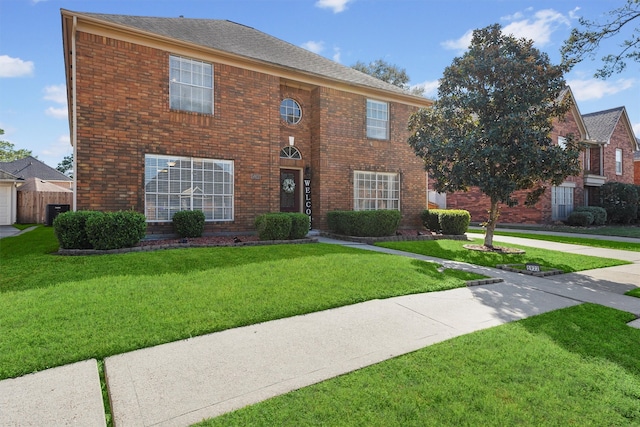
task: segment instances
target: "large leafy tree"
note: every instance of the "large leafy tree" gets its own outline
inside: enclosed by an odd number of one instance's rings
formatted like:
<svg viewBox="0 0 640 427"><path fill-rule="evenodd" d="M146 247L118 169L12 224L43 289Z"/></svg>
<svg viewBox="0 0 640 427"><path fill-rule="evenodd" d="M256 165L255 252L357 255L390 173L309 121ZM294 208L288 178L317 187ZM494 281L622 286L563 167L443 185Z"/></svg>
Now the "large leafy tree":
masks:
<svg viewBox="0 0 640 427"><path fill-rule="evenodd" d="M629 33L619 45L616 53L606 55L602 57L603 66L597 70L595 76L603 79L609 77L613 74L622 72L626 67L628 60L635 61L640 61L640 7L640 0L627 0L623 6L610 11L602 21L592 21L581 17L579 21L581 28L574 28L569 38L564 44L561 50L563 61L572 66L581 61L586 57L594 59L601 43L607 39L618 38L623 34L626 29L630 29Z"/></svg>
<svg viewBox="0 0 640 427"><path fill-rule="evenodd" d="M30 150L22 149L15 149L15 145L8 141L0 140L0 162L9 162L30 156L33 154ZM4 135L4 130L0 128L0 135Z"/></svg>
<svg viewBox="0 0 640 427"><path fill-rule="evenodd" d="M62 161L56 166L56 169L62 173L72 178L73 178L73 154L64 157Z"/></svg>
<svg viewBox="0 0 640 427"><path fill-rule="evenodd" d="M518 204L513 192L527 190L527 205L533 205L544 192L547 185L559 185L568 175L576 175L580 173L579 145L572 135L564 135L568 141L564 148L554 144L550 137L554 119L563 117L570 107L567 97L561 96L566 85L563 75L566 67L551 65L547 55L534 48L532 40L520 39L502 34L500 25L496 24L474 32L470 48L462 57L457 57L445 70L438 89L438 98L432 108L420 110L410 118L409 129L412 133L408 142L422 159L436 190L440 192L466 191L473 185L489 197L491 206L486 223L485 246L493 248L493 235L501 204L512 206Z"/></svg>
<svg viewBox="0 0 640 427"><path fill-rule="evenodd" d="M380 58L367 64L361 61L357 62L351 67L366 74L368 74L381 80L406 90L416 95L423 95L424 89L419 87L413 88L409 85L410 79L405 69L389 63Z"/></svg>

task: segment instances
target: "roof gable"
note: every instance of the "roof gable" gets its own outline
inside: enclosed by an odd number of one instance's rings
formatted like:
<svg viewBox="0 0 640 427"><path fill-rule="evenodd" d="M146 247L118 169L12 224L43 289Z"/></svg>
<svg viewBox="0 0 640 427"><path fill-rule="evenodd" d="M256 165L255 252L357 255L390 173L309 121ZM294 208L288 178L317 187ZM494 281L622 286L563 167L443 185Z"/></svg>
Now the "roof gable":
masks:
<svg viewBox="0 0 640 427"><path fill-rule="evenodd" d="M624 106L596 112L583 115L583 119L590 135L594 139L598 142L608 144L618 124L622 124L626 129L633 152L637 149L636 137L634 133L625 107Z"/></svg>
<svg viewBox="0 0 640 427"><path fill-rule="evenodd" d="M0 169L13 175L21 179L33 178L38 178L43 180L56 181L71 181L72 179L55 169L49 166L37 159L31 156L27 157L10 162L0 162Z"/></svg>
<svg viewBox="0 0 640 427"><path fill-rule="evenodd" d="M72 12L63 10L63 14L72 14L76 16L88 18L135 30L197 45L207 48L229 53L263 63L334 80L353 85L381 90L414 98L421 98L428 102L426 98L413 95L403 89L299 47L247 26L226 20L210 19L176 18L136 16Z"/></svg>

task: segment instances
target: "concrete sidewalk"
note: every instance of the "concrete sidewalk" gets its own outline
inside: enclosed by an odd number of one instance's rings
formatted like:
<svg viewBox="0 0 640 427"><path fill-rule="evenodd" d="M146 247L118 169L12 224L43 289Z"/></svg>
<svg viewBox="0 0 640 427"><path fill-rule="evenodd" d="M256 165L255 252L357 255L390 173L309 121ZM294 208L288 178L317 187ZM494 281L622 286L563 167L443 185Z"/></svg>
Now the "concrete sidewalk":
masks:
<svg viewBox="0 0 640 427"><path fill-rule="evenodd" d="M411 257L504 279L501 283L379 300L225 331L110 357L104 361L115 426L184 426L372 364L457 336L584 302L592 302L627 311L640 317L640 299L628 297L606 288L587 287L570 279L554 276L552 280L390 250L373 246L338 241L334 243ZM19 426L64 425L101 426L105 424L95 361L86 361L0 382L0 425ZM588 250L582 247L569 248L564 247L560 250ZM627 272L633 277L640 264ZM619 270L608 273L615 278ZM631 326L640 327L638 319ZM531 240L521 244L535 245Z"/></svg>

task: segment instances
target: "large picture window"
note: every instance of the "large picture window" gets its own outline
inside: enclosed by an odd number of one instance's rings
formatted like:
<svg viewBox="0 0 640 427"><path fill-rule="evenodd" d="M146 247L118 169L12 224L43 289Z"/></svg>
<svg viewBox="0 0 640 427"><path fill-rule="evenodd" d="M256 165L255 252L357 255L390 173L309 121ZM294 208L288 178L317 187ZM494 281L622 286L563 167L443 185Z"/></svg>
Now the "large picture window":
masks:
<svg viewBox="0 0 640 427"><path fill-rule="evenodd" d="M234 219L234 161L155 155L145 155L145 212L147 221L171 221L176 212L184 210L201 210L205 215L205 221L230 221Z"/></svg>
<svg viewBox="0 0 640 427"><path fill-rule="evenodd" d="M552 186L552 220L556 221L561 220L566 220L571 212L573 211L574 191L574 187L556 186Z"/></svg>
<svg viewBox="0 0 640 427"><path fill-rule="evenodd" d="M388 107L388 103L371 100L367 100L367 108L366 113L367 121L366 125L367 129L367 137L377 139L381 139L385 140L388 139L388 121L389 123Z"/></svg>
<svg viewBox="0 0 640 427"><path fill-rule="evenodd" d="M382 173L354 171L354 210L381 210L385 209L392 210L400 210L400 188L399 175L395 173Z"/></svg>
<svg viewBox="0 0 640 427"><path fill-rule="evenodd" d="M200 61L172 55L170 59L170 109L189 111L207 114L213 114L213 68L211 64Z"/></svg>

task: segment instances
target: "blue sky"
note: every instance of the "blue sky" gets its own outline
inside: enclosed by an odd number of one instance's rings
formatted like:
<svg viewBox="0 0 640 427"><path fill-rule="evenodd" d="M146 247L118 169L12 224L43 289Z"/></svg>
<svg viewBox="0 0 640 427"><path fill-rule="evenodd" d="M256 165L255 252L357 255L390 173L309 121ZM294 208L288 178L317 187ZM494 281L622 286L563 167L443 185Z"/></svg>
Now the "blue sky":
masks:
<svg viewBox="0 0 640 427"><path fill-rule="evenodd" d="M453 58L462 54L468 44L472 30L500 22L504 31L534 40L537 47L548 54L554 64L560 61L559 50L580 16L595 20L610 10L624 4L624 0L266 0L0 0L0 127L6 131L1 138L14 144L16 149L29 149L41 160L54 167L67 155L71 154L66 104L60 8L76 11L151 16L226 19L250 26L296 45L301 46L348 66L360 61L368 62L380 58L406 69L413 85L424 85L427 95L435 96L438 80ZM582 114L626 105L634 130L640 137L640 63L631 63L625 73L615 75L604 81L592 77L600 63L588 60L576 66L566 77L577 99ZM615 42L601 47L601 56L614 50Z"/></svg>

